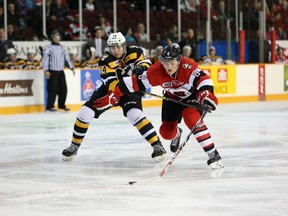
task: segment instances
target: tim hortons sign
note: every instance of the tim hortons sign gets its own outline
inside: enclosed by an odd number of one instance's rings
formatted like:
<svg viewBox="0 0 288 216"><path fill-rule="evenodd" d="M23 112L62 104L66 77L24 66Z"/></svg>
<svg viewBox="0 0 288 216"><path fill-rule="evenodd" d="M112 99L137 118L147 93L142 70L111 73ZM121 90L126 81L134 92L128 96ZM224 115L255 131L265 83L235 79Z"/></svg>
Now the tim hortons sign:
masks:
<svg viewBox="0 0 288 216"><path fill-rule="evenodd" d="M33 96L32 87L33 80L1 80L0 83L0 97L7 97L24 96Z"/></svg>

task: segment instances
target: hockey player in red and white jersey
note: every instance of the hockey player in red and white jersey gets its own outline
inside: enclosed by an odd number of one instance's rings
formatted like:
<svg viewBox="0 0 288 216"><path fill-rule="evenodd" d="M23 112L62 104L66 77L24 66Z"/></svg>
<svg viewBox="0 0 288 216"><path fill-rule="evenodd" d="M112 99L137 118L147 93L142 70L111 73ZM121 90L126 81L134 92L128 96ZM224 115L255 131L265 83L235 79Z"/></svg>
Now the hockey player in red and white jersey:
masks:
<svg viewBox="0 0 288 216"><path fill-rule="evenodd" d="M195 61L181 56L181 51L178 44L173 44L165 47L162 52L160 60L154 64L147 70L140 67L135 69L137 76L128 77L123 78L123 81L119 83L115 90L108 95L94 101L94 105L98 110L106 109L117 104L122 96L130 93L136 91L140 92L153 86L162 86L166 97L172 98L187 103L197 100L202 105L211 110L215 110L218 103L217 97L213 94L214 88L213 83L209 76L200 69ZM162 106L162 123L160 127L160 133L163 138L167 140L171 140L170 150L175 153L179 147L182 130L178 125L182 118L189 129L191 130L201 116L201 111L193 108L169 101L163 99ZM221 161L221 157L217 151L208 129L203 120L195 131L194 135L199 144L208 155L209 158L207 163L212 169L216 169L224 167Z"/></svg>

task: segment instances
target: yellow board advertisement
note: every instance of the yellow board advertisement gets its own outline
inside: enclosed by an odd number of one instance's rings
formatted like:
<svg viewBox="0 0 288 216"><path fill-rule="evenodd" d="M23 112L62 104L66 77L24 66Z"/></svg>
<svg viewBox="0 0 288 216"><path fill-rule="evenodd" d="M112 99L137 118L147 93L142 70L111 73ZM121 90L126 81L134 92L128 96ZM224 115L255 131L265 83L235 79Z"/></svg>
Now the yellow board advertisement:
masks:
<svg viewBox="0 0 288 216"><path fill-rule="evenodd" d="M199 66L199 68L209 75L213 81L214 85L214 93L217 94L235 94L236 92L236 66L234 65L215 65L211 66Z"/></svg>

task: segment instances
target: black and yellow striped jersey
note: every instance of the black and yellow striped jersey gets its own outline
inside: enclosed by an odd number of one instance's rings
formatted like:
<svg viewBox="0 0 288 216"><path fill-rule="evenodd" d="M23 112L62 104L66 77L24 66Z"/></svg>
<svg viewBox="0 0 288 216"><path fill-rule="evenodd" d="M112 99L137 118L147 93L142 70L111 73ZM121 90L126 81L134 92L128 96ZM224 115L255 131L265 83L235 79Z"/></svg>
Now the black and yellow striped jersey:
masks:
<svg viewBox="0 0 288 216"><path fill-rule="evenodd" d="M41 67L40 61L34 60L30 61L32 60L25 60L25 67L23 68L28 69L40 69Z"/></svg>
<svg viewBox="0 0 288 216"><path fill-rule="evenodd" d="M22 69L24 68L26 64L25 65L25 60L17 58L15 61L6 60L3 64L4 64L4 68L7 69Z"/></svg>
<svg viewBox="0 0 288 216"><path fill-rule="evenodd" d="M108 52L104 54L99 62L100 71L100 75L104 83L108 88L108 89L113 91L118 83L122 78L127 76L131 76L134 68L134 66L139 65L150 67L151 63L151 61L145 57L143 51L140 47L136 46L127 46L126 49L126 53L125 53L123 58L119 59L116 58Z"/></svg>
<svg viewBox="0 0 288 216"><path fill-rule="evenodd" d="M101 58L94 58L96 59L91 59L85 60L81 63L81 67L84 68L98 68L99 66L98 67L98 63L100 59Z"/></svg>
<svg viewBox="0 0 288 216"><path fill-rule="evenodd" d="M81 67L81 62L78 60L74 60L76 61L72 61L72 65L73 64L75 68L77 68Z"/></svg>

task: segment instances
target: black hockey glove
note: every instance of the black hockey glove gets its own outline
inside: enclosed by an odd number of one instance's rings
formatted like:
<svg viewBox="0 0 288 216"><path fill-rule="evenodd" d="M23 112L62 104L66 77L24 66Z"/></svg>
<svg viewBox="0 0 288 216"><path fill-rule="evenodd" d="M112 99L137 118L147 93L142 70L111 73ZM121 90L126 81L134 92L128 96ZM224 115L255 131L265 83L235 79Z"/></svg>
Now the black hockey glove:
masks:
<svg viewBox="0 0 288 216"><path fill-rule="evenodd" d="M140 65L136 65L133 70L133 73L132 74L137 76L142 75L146 70L147 72L148 68L147 66Z"/></svg>

